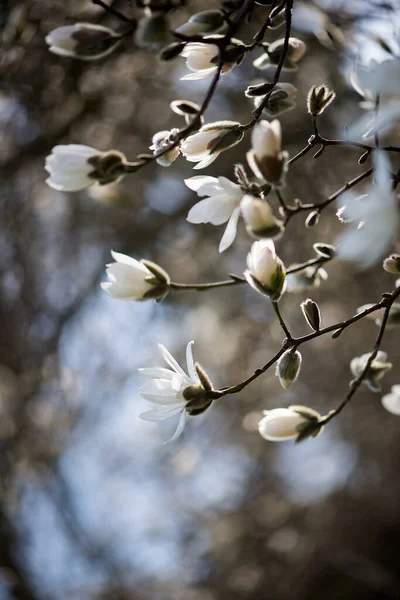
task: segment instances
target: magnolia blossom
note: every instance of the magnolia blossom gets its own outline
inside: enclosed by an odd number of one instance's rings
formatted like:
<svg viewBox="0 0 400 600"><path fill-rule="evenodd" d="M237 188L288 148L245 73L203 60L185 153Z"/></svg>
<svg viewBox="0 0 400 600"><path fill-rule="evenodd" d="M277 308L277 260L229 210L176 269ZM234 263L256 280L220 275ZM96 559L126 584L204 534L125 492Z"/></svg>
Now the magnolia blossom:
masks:
<svg viewBox="0 0 400 600"><path fill-rule="evenodd" d="M270 44L262 44L264 53L253 62L254 67L263 70L279 64L285 43L285 39L279 39ZM290 37L283 67L284 70L297 70L297 62L302 58L306 51L306 44L301 40L294 37Z"/></svg>
<svg viewBox="0 0 400 600"><path fill-rule="evenodd" d="M284 265L281 259L276 255L275 248L273 241L268 239L263 239L253 243L251 250L247 257L247 269L244 274L248 283L256 290L261 293L270 296L272 301L277 301L285 290L286 283L285 278L286 274Z"/></svg>
<svg viewBox="0 0 400 600"><path fill-rule="evenodd" d="M228 222L227 226L219 246L219 251L222 252L228 248L235 239L240 210L240 201L245 193L240 186L223 177L218 178L205 176L196 176L185 180L186 185L200 196L208 196L208 198L202 200L193 206L189 212L187 220L192 223L210 223L214 225L218 225Z"/></svg>
<svg viewBox="0 0 400 600"><path fill-rule="evenodd" d="M374 173L375 185L370 185L366 195L357 198L351 191L341 197L339 210L344 211L346 220L351 220L349 229L337 239L337 255L343 260L356 263L362 269L369 268L382 258L397 235L399 224L399 216L396 198L393 192L390 165L383 151L375 151L374 156Z"/></svg>
<svg viewBox="0 0 400 600"><path fill-rule="evenodd" d="M276 120L271 122L264 120L256 124L252 131L252 149L246 155L248 163L255 176L272 184L280 185L285 169L285 164L287 160L287 154L281 151L281 145L282 141L280 121Z"/></svg>
<svg viewBox="0 0 400 600"><path fill-rule="evenodd" d="M379 351L373 360L363 381L371 391L378 392L381 390L381 386L379 382L388 370L389 371L392 367L392 363L387 362L387 352ZM350 364L350 368L353 375L358 378L362 375L370 358L371 353L367 353L359 357L355 357Z"/></svg>
<svg viewBox="0 0 400 600"><path fill-rule="evenodd" d="M94 169L93 164L89 163L89 159L96 158L102 155L100 151L86 145L69 144L71 145L60 145L53 148L52 153L46 159L45 169L50 175L46 181L49 186L60 191L78 191L96 183L96 180L89 175Z"/></svg>
<svg viewBox="0 0 400 600"><path fill-rule="evenodd" d="M232 121L222 121L220 122L212 123L205 125L196 133L190 136L183 141L181 147L181 152L189 162L195 162L199 163L194 167L195 170L204 168L211 164L219 155L223 151L235 145L240 142L244 134L240 129L240 123Z"/></svg>
<svg viewBox="0 0 400 600"><path fill-rule="evenodd" d="M394 57L381 62L377 62L372 59L367 66L361 65L356 65L349 75L350 82L356 92L360 94L365 100L360 104L367 109L373 109L377 95L385 94L391 96L400 96L400 57Z"/></svg>
<svg viewBox="0 0 400 600"><path fill-rule="evenodd" d="M267 201L247 193L242 199L240 203L240 207L241 213L246 224L247 231L252 237L277 239L281 236L284 230L283 222L279 220L274 216L271 208Z"/></svg>
<svg viewBox="0 0 400 600"><path fill-rule="evenodd" d="M82 60L94 60L99 59L111 53L120 41L122 36L110 29L104 26L87 23L79 23L69 26L63 26L52 31L45 38L51 52L58 55L76 58Z"/></svg>
<svg viewBox="0 0 400 600"><path fill-rule="evenodd" d="M175 128L169 131L162 131L158 132L153 136L152 141L152 145L148 148L153 151L154 156L155 155L164 150L176 141L176 137L179 133L179 129ZM156 159L156 161L160 166L169 167L172 163L172 162L178 158L180 153L179 146L177 146L166 152L161 156Z"/></svg>
<svg viewBox="0 0 400 600"><path fill-rule="evenodd" d="M381 401L383 406L387 410L391 413L397 416L400 416L400 385L396 385L392 386L390 393L382 397Z"/></svg>
<svg viewBox="0 0 400 600"><path fill-rule="evenodd" d="M162 299L168 291L169 277L166 272L157 265L148 261L139 261L127 255L113 251L110 252L115 262L107 265L106 272L109 281L100 284L102 289L114 298L122 300L133 300Z"/></svg>
<svg viewBox="0 0 400 600"><path fill-rule="evenodd" d="M185 426L187 414L199 414L208 408L212 401L207 398L207 393L199 377L193 358L192 349L193 341L187 345L186 355L188 375L177 362L163 345L158 345L159 351L169 368L160 367L139 369L140 373L151 379L139 389L140 395L154 405L152 409L140 414L140 418L149 421L161 421L180 414L178 426L170 441L177 439L182 432Z"/></svg>
<svg viewBox="0 0 400 600"><path fill-rule="evenodd" d="M318 412L306 407L292 406L288 408L279 408L267 411L263 411L265 416L261 420L258 425L259 432L263 438L269 441L279 442L297 438L299 437L306 427L310 426L310 431L309 435L315 436L322 432L323 426L318 426L318 422L321 416Z"/></svg>

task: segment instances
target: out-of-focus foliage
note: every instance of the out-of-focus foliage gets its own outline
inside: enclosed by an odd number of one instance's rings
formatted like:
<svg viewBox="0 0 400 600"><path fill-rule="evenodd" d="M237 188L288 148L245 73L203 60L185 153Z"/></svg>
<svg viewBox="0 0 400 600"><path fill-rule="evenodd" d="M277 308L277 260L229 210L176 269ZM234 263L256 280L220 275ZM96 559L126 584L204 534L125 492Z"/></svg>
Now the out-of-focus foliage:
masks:
<svg viewBox="0 0 400 600"><path fill-rule="evenodd" d="M193 175L192 165L180 157L167 171L153 163L120 183L68 196L45 186L44 158L57 143L82 143L104 150L116 147L129 157L147 150L154 132L177 126L180 118L167 109L170 101L180 98L199 102L207 83L178 81L185 70L183 59L161 64L150 51L135 47L130 36L111 55L91 64L50 55L43 40L51 29L82 20L117 28L122 25L88 1L0 2L0 288L0 466L0 598L36 600L142 599L209 600L232 599L315 600L399 598L400 592L398 548L400 480L398 476L399 423L365 388L323 435L299 445L269 445L256 431L263 409L299 404L312 406L321 413L338 404L347 393L350 359L370 350L377 332L374 323L363 321L335 340L323 337L302 348L302 370L296 385L284 392L274 374L269 372L240 394L218 402L171 447L162 444L171 431L138 420L145 404L139 397L137 367L159 363L153 351L160 340L178 357L188 340L196 339L196 355L218 387L241 381L278 349L282 335L269 303L246 286L202 293L170 294L163 304L116 302L99 289L110 249L159 262L175 281L210 281L244 270L249 241L242 227L234 245L220 257L217 248L222 231L209 225L194 226L186 221L187 211L198 199L182 182ZM310 86L325 84L336 91L336 111L327 110L320 118L324 131L333 132L357 116L356 95L343 78L354 44L344 52L340 42L359 40L369 56L385 52L372 38L389 38L400 22L395 2L332 2L328 3L331 38L317 31L324 45L305 27L296 32L309 46L300 71L286 78L297 87L297 109L281 116L285 147L294 156L311 134L305 99ZM366 301L376 301L392 279L379 268L360 274L334 261L329 267L330 279L312 292L326 325L349 317ZM288 195L307 201L321 201L357 173L357 151L331 147L317 161L309 158L294 165L288 179ZM249 59L224 77L206 120L226 118L246 122L254 106L242 91L259 77ZM331 243L341 226L332 219L333 207L305 237L302 219L293 220L279 251L286 264L312 257L312 241ZM231 177L234 162L243 161L249 138L221 156L206 174ZM308 331L299 305L309 293L286 296L282 304L293 329L299 335ZM175 26L184 22L194 9L219 7L217 2L191 2L173 17ZM397 334L389 334L383 347L396 364ZM398 365L385 378L385 394L395 382ZM114 3L130 15L136 14L133 1Z"/></svg>

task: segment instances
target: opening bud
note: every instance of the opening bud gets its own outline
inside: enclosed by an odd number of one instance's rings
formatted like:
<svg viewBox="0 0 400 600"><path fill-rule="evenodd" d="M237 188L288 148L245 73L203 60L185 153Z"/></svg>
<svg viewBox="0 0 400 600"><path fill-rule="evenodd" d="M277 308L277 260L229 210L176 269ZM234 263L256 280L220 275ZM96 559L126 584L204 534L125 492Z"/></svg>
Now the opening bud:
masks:
<svg viewBox="0 0 400 600"><path fill-rule="evenodd" d="M323 112L331 102L335 99L336 95L333 91L330 91L328 87L324 85L319 86L313 86L310 90L307 97L307 108L309 113L314 117L323 113Z"/></svg>

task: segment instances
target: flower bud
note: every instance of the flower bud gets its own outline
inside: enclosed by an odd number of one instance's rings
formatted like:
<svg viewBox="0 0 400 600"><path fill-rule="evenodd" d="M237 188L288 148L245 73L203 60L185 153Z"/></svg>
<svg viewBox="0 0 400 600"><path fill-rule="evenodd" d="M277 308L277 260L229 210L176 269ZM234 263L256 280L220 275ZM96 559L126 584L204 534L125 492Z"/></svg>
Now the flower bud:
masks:
<svg viewBox="0 0 400 600"><path fill-rule="evenodd" d="M181 148L182 153L189 162L199 162L193 169L199 169L204 168L210 164L218 157L221 152L239 143L242 139L244 134L240 127L240 123L232 121L220 121L202 126L200 130L183 141Z"/></svg>
<svg viewBox="0 0 400 600"><path fill-rule="evenodd" d="M152 150L154 155L155 155L164 150L173 144L176 140L179 133L179 129L175 128L169 131L162 131L158 132L153 136L152 140L152 144L149 148ZM178 157L180 153L178 145L156 159L156 162L160 165L165 167L169 167Z"/></svg>
<svg viewBox="0 0 400 600"><path fill-rule="evenodd" d="M244 274L247 281L255 290L262 294L269 296L272 301L278 301L285 290L286 280L285 268L282 261L276 254L274 244L272 240L263 239L253 243L251 250L247 257L247 264L248 268Z"/></svg>
<svg viewBox="0 0 400 600"><path fill-rule="evenodd" d="M270 206L266 201L251 195L252 194L246 194L242 199L240 205L241 213L246 224L247 231L252 237L261 238L268 238L275 239L281 236L284 230L283 223L274 217Z"/></svg>
<svg viewBox="0 0 400 600"><path fill-rule="evenodd" d="M310 326L314 331L319 331L321 319L320 312L318 305L311 299L308 299L301 303L301 309L306 320Z"/></svg>
<svg viewBox="0 0 400 600"><path fill-rule="evenodd" d="M363 382L372 392L380 392L381 387L379 382L388 370L389 371L392 367L392 363L387 362L387 354L382 351L378 351L369 368ZM359 357L355 357L350 364L350 370L357 380L361 376L364 371L372 353L368 353Z"/></svg>
<svg viewBox="0 0 400 600"><path fill-rule="evenodd" d="M64 26L51 31L46 37L46 42L49 46L50 52L63 56L73 57L82 60L94 60L102 58L112 52L120 42L121 36L110 29L104 26L87 23L77 23L70 26Z"/></svg>
<svg viewBox="0 0 400 600"><path fill-rule="evenodd" d="M283 83L278 83L274 88L268 99L268 100L263 109L263 114L269 118L273 118L290 110L296 107L296 97L297 89L291 84L285 82ZM256 109L264 102L264 97L258 93L254 99L254 105ZM246 91L246 95L249 96L248 92L258 86L250 86ZM268 92L264 92L265 95Z"/></svg>
<svg viewBox="0 0 400 600"><path fill-rule="evenodd" d="M384 260L383 265L384 270L392 274L398 275L400 272L400 255L396 254L392 254L392 255Z"/></svg>
<svg viewBox="0 0 400 600"><path fill-rule="evenodd" d="M280 358L277 363L276 368L276 374L279 378L280 382L282 386L285 390L289 388L294 381L296 381L300 371L302 361L302 357L299 351L294 351L290 349L285 352Z"/></svg>
<svg viewBox="0 0 400 600"><path fill-rule="evenodd" d="M336 94L332 91L330 91L328 87L324 85L319 86L313 86L310 90L307 97L307 108L310 115L314 116L320 115L335 98Z"/></svg>
<svg viewBox="0 0 400 600"><path fill-rule="evenodd" d="M255 125L252 132L252 148L246 155L248 163L255 176L276 186L281 185L287 166L287 153L281 151L281 128L279 120L275 120L270 123L264 120Z"/></svg>
<svg viewBox="0 0 400 600"><path fill-rule="evenodd" d="M175 32L187 36L194 36L222 32L226 30L227 26L223 12L219 10L205 10L194 14L189 18L187 22L176 28Z"/></svg>
<svg viewBox="0 0 400 600"><path fill-rule="evenodd" d="M304 406L291 406L288 408L281 408L265 411L263 419L259 422L258 427L260 435L265 439L269 441L279 442L287 440L294 439L298 442L311 436L315 437L324 430L322 424L320 424L321 416L318 412Z"/></svg>
<svg viewBox="0 0 400 600"><path fill-rule="evenodd" d="M265 69L279 64L285 43L285 39L280 39L270 44L267 43L261 44L265 53L258 58L252 64L259 69ZM292 71L297 69L297 63L303 56L306 50L306 44L297 38L291 37L289 39L287 51L283 65L283 69Z"/></svg>
<svg viewBox="0 0 400 600"><path fill-rule="evenodd" d="M184 48L186 44L185 42L173 42L163 48L158 54L158 58L163 61L168 61L173 59L180 55Z"/></svg>

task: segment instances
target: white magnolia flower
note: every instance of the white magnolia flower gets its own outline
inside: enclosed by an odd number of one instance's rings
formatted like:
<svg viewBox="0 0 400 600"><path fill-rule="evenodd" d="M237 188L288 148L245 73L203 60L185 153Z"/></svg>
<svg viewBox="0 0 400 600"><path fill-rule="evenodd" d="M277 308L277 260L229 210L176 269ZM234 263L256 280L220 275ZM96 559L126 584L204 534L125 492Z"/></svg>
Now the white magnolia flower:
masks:
<svg viewBox="0 0 400 600"><path fill-rule="evenodd" d="M217 45L211 43L191 42L186 44L180 55L185 58L187 67L194 72L181 77L181 80L197 80L205 78L215 73L218 68L218 61L219 49ZM224 56L224 63L221 72L223 74L228 72L239 63L243 59L245 46L238 40L232 40L230 45L225 49ZM223 37L214 35L213 37Z"/></svg>
<svg viewBox="0 0 400 600"><path fill-rule="evenodd" d="M236 236L237 225L240 213L240 201L245 193L239 185L232 182L228 179L223 177L196 176L185 180L186 185L200 196L208 196L208 198L202 200L193 206L189 212L187 220L192 223L210 223L214 225L219 225L228 222L227 226L219 246L219 251L222 252L228 248L232 243Z"/></svg>
<svg viewBox="0 0 400 600"><path fill-rule="evenodd" d="M155 155L164 150L176 141L176 137L179 133L179 129L175 128L169 131L161 131L156 133L152 138L152 144L149 148L152 150L154 155ZM161 166L168 167L178 158L180 153L179 146L177 146L156 159L156 162Z"/></svg>
<svg viewBox="0 0 400 600"><path fill-rule="evenodd" d="M356 263L362 269L369 268L382 258L397 235L399 224L399 216L396 198L393 192L390 165L383 151L375 151L374 156L374 173L375 185L370 185L365 196L357 197L350 191L340 198L340 209L345 208L346 219L351 221L349 228L345 233L340 236L337 242L337 255L343 260Z"/></svg>
<svg viewBox="0 0 400 600"><path fill-rule="evenodd" d="M195 162L199 163L193 168L197 170L204 168L211 164L219 155L223 151L235 145L240 142L244 134L240 129L240 123L232 121L222 121L211 123L203 126L198 132L190 136L183 141L181 147L181 151L185 158L190 162Z"/></svg>
<svg viewBox="0 0 400 600"><path fill-rule="evenodd" d="M177 362L163 345L158 345L159 351L169 368L156 367L139 369L140 373L152 379L141 387L139 391L140 395L154 405L153 409L140 414L140 418L149 421L161 421L180 414L178 426L173 436L169 441L177 439L184 429L187 415L193 415L202 413L213 403L207 396L207 392L203 386L194 363L192 351L193 340L187 345L186 356L188 374L181 368Z"/></svg>
<svg viewBox="0 0 400 600"><path fill-rule="evenodd" d="M285 43L285 39L279 39L270 44L266 43L262 45L264 53L253 62L253 66L258 69L263 70L279 64ZM292 71L297 69L297 64L304 55L306 51L306 44L301 40L294 37L290 37L285 59L283 65L283 69Z"/></svg>
<svg viewBox="0 0 400 600"><path fill-rule="evenodd" d="M370 366L367 374L363 381L363 382L372 392L379 392L381 389L380 381L387 371L389 371L392 367L392 363L387 362L387 353L382 351L378 351ZM359 378L363 372L372 353L367 353L359 357L355 357L350 364L350 369L355 378Z"/></svg>
<svg viewBox="0 0 400 600"><path fill-rule="evenodd" d="M249 194L245 194L240 203L240 207L241 213L246 224L246 230L252 237L259 238L265 238L278 239L282 234L284 230L283 222L275 217L270 206L267 201Z"/></svg>
<svg viewBox="0 0 400 600"><path fill-rule="evenodd" d="M310 289L311 288L316 288L320 287L321 282L328 279L328 275L325 269L321 267L316 270L316 267L310 266L300 271L292 273L287 273L286 280L286 291L290 293L299 293ZM288 269L295 267L297 265L291 265Z"/></svg>
<svg viewBox="0 0 400 600"><path fill-rule="evenodd" d="M360 104L367 109L373 109L377 95L400 96L400 57L395 57L381 62L377 62L373 60L366 66L358 65L351 71L349 76L350 82L356 92L360 94L365 100Z"/></svg>
<svg viewBox="0 0 400 600"><path fill-rule="evenodd" d="M157 265L148 261L139 261L127 255L113 251L110 252L115 262L107 265L106 272L109 281L100 284L102 289L114 298L122 300L135 300L160 299L164 298L168 291L169 281L169 277L167 273Z"/></svg>
<svg viewBox="0 0 400 600"><path fill-rule="evenodd" d="M259 432L263 438L269 441L279 442L297 438L299 437L306 427L310 428L309 435L315 436L322 432L323 427L317 425L318 421L321 417L319 413L307 407L296 406L292 406L288 408L279 408L263 412L265 416L261 420L258 425Z"/></svg>
<svg viewBox="0 0 400 600"><path fill-rule="evenodd" d="M46 157L45 169L51 175L46 179L46 183L51 187L60 191L78 191L96 183L105 184L117 181L123 177L125 171L124 166L126 162L125 156L121 153L117 151L111 151L103 153L97 149L84 145L71 144L67 145L59 145L54 147L51 154Z"/></svg>
<svg viewBox="0 0 400 600"><path fill-rule="evenodd" d="M400 416L400 385L396 385L392 386L390 393L382 397L381 401L383 406L387 410L391 413L397 416Z"/></svg>
<svg viewBox="0 0 400 600"><path fill-rule="evenodd" d="M280 185L285 169L285 164L287 160L287 154L281 151L282 138L280 121L276 120L270 122L263 120L254 126L251 137L252 143L252 149L246 155L248 163L254 174L257 178L267 181L276 185Z"/></svg>
<svg viewBox="0 0 400 600"><path fill-rule="evenodd" d="M75 144L60 145L53 148L52 154L47 157L45 167L50 176L46 181L49 186L60 191L77 191L96 183L96 180L88 175L94 170L93 164L88 163L89 159L96 158L102 155L100 151L88 146Z"/></svg>
<svg viewBox="0 0 400 600"><path fill-rule="evenodd" d="M45 38L51 52L58 55L76 58L83 60L94 60L99 59L111 53L120 42L121 36L110 29L104 26L87 23L78 23L73 25L60 27L50 32Z"/></svg>
<svg viewBox="0 0 400 600"><path fill-rule="evenodd" d="M277 301L285 290L286 283L285 279L286 275L284 265L281 259L276 255L275 248L273 241L268 239L263 239L253 243L250 252L247 257L247 269L244 274L249 284L260 293L270 296L272 301Z"/></svg>

